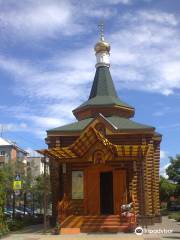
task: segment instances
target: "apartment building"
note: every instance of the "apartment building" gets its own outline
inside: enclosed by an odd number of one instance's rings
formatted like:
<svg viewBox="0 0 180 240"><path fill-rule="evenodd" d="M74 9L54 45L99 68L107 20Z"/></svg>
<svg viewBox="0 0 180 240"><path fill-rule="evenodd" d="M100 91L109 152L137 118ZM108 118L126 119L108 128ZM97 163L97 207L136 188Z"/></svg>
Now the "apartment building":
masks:
<svg viewBox="0 0 180 240"><path fill-rule="evenodd" d="M18 161L23 163L26 164L27 162L27 155L28 153L20 147L14 142L0 137L0 167L4 165L5 163L14 162Z"/></svg>

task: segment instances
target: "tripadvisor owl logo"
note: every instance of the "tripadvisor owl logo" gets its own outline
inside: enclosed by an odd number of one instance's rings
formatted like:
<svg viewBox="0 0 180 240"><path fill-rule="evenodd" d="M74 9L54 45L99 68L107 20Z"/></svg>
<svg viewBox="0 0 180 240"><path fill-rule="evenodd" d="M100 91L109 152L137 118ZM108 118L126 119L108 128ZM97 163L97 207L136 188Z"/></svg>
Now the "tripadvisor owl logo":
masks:
<svg viewBox="0 0 180 240"><path fill-rule="evenodd" d="M141 227L137 227L135 230L135 234L138 235L142 235L143 233L143 228Z"/></svg>

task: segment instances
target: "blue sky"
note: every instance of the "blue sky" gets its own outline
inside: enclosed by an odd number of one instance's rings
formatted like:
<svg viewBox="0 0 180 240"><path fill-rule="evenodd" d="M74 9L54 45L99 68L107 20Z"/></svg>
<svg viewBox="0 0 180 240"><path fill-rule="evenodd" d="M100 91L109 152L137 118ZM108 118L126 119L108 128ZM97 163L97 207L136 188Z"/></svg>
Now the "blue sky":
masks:
<svg viewBox="0 0 180 240"><path fill-rule="evenodd" d="M111 43L111 73L120 97L136 108L135 120L144 123L155 126L158 132L163 133L163 140L161 146L161 171L168 163L168 156L174 156L180 152L179 146L180 132L180 17L180 0L91 0L87 1L83 0L62 1L54 0L5 0L0 0L0 108L1 112L0 125L4 128L3 137L15 140L20 146L30 150L45 147L44 140L46 130L55 127L71 122L74 118L71 112L74 108L87 99L94 76L96 62L93 47L98 38L97 24L103 19L105 23L105 39Z"/></svg>

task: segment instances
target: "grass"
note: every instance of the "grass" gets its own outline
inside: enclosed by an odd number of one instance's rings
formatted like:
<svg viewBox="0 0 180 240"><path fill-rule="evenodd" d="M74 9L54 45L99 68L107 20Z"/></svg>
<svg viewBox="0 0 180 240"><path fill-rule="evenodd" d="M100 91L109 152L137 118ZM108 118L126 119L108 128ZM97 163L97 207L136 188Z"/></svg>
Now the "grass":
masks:
<svg viewBox="0 0 180 240"><path fill-rule="evenodd" d="M180 211L172 212L173 211L170 212L169 210L168 218L173 219L174 219L178 222L180 222Z"/></svg>
<svg viewBox="0 0 180 240"><path fill-rule="evenodd" d="M161 215L164 216L168 216L169 219L174 219L178 222L180 222L180 210L178 211L170 211L165 208L164 208L162 209L161 210Z"/></svg>

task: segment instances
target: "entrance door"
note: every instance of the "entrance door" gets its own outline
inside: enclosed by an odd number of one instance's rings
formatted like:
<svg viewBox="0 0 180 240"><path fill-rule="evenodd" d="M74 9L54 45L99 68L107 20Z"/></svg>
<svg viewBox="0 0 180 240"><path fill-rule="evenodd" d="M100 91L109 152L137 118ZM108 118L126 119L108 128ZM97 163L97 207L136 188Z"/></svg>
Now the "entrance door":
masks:
<svg viewBox="0 0 180 240"><path fill-rule="evenodd" d="M86 214L95 215L99 214L99 173L98 168L90 168L86 170L85 179L85 210Z"/></svg>
<svg viewBox="0 0 180 240"><path fill-rule="evenodd" d="M100 175L100 210L101 214L113 214L113 176L112 172L101 172Z"/></svg>
<svg viewBox="0 0 180 240"><path fill-rule="evenodd" d="M121 170L117 169L113 170L110 166L101 166L97 165L86 169L85 171L84 186L84 200L85 214L95 215L100 214L120 214L120 208L123 202L124 195L126 188L126 174L125 170Z"/></svg>
<svg viewBox="0 0 180 240"><path fill-rule="evenodd" d="M115 214L119 214L121 210L121 205L126 203L122 200L125 199L126 189L126 172L123 170L115 170L113 175L114 195L114 212Z"/></svg>

